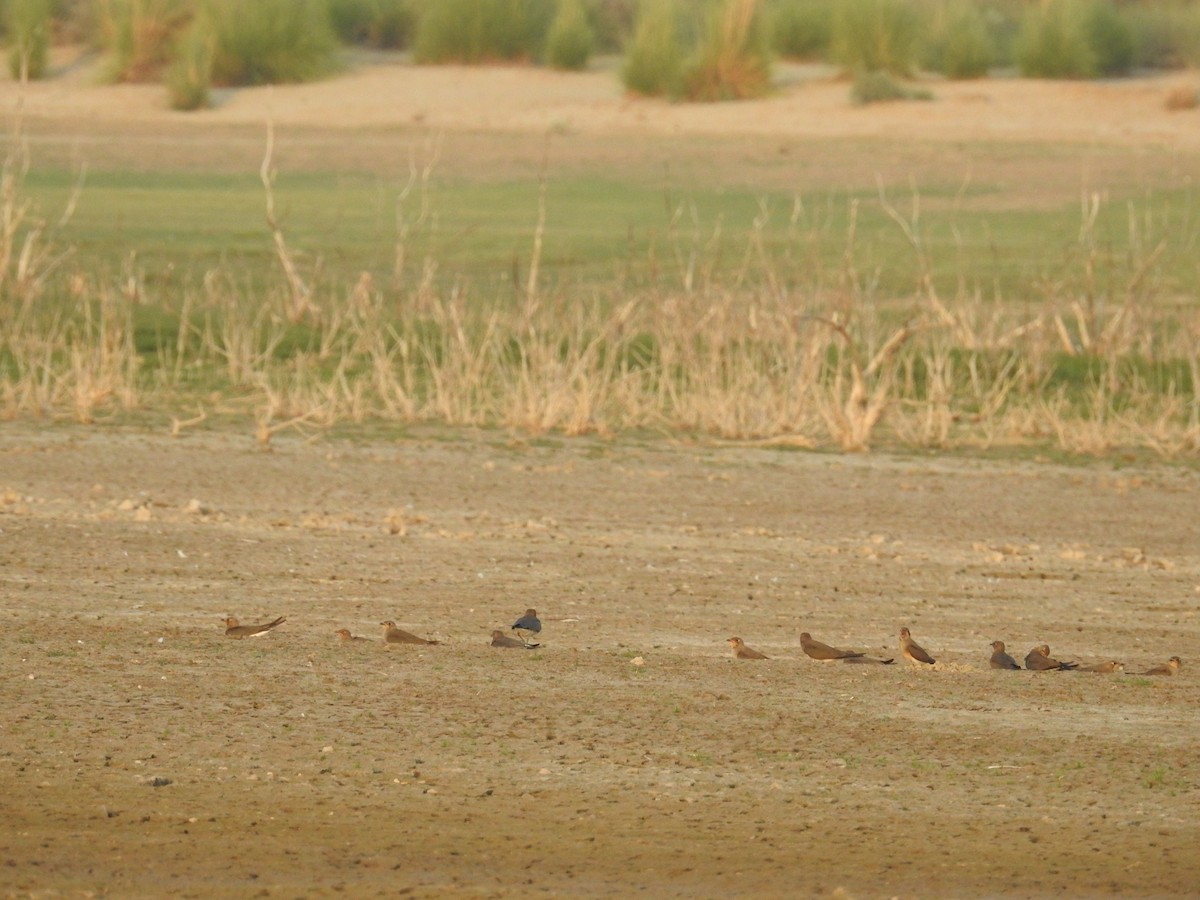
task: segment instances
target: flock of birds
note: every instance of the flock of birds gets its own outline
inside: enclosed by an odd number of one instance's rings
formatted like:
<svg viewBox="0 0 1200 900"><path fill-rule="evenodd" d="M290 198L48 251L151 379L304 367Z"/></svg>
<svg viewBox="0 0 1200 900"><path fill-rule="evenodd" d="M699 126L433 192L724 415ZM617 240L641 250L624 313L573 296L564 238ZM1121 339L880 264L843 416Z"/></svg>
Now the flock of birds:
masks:
<svg viewBox="0 0 1200 900"><path fill-rule="evenodd" d="M1075 671L1107 674L1124 672L1125 664L1114 660L1084 666L1072 661L1061 661L1052 657L1047 643L1031 648L1024 658L1024 669L1035 671ZM490 647L533 650L541 645L533 640L543 629L535 609L530 608L509 627L517 636L513 637L498 629L492 630ZM863 652L840 649L815 640L808 632L801 632L800 639L802 650L810 658L821 661L840 661L845 663L891 665L895 659L872 657ZM937 661L913 639L909 628L901 627L899 634L899 647L904 658L915 665L934 665ZM225 636L233 638L255 637L264 634L286 621L282 616L272 621L255 625L241 625L235 617L225 618ZM393 620L381 622L384 643L430 645L440 644L436 639L424 638L399 628ZM991 643L992 653L988 663L992 669L1019 670L1023 668L1007 651L1004 642L998 640ZM770 658L745 644L741 637L734 636L727 639L734 658L746 660L762 660ZM1149 676L1173 676L1180 670L1181 658L1173 655L1166 663L1154 666L1137 674ZM354 635L346 628L335 632L343 642L366 641L371 639Z"/></svg>
<svg viewBox="0 0 1200 900"><path fill-rule="evenodd" d="M1124 673L1125 663L1111 660L1084 667L1073 661L1061 661L1052 657L1048 644L1042 644L1031 649L1025 656L1023 668L1033 671L1076 671L1098 673ZM894 663L894 658L883 659L868 656L864 653L836 648L813 639L807 631L800 634L801 647L806 655L815 660L888 665ZM901 627L899 634L899 647L904 658L915 665L934 665L937 661L913 639L909 628ZM1004 641L993 641L989 664L991 668L1005 670L1019 670L1023 667L1007 653ZM768 659L766 655L746 645L742 638L737 636L726 639L736 659ZM1173 676L1181 668L1181 658L1173 655L1166 663L1154 666L1137 674L1151 676Z"/></svg>

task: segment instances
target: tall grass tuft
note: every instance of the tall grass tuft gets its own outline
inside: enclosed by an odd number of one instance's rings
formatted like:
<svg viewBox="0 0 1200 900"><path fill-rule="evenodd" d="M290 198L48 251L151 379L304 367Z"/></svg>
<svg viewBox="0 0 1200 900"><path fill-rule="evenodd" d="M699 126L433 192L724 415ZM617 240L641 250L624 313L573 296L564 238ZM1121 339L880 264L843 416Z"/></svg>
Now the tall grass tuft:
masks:
<svg viewBox="0 0 1200 900"><path fill-rule="evenodd" d="M747 99L764 95L770 89L772 73L771 57L760 0L721 0L710 12L706 27L693 57L683 68L683 94L689 100L716 101Z"/></svg>
<svg viewBox="0 0 1200 900"><path fill-rule="evenodd" d="M547 28L554 14L553 0L430 0L422 8L414 44L414 57L417 62L434 64L461 63L473 64L500 61L532 62L538 59L545 47Z"/></svg>
<svg viewBox="0 0 1200 900"><path fill-rule="evenodd" d="M214 38L213 42L212 83L224 85L250 85L311 80L329 73L335 66L334 54L336 42L324 0L209 0L208 10L211 17Z"/></svg>
<svg viewBox="0 0 1200 900"><path fill-rule="evenodd" d="M1023 21L1016 51L1017 61L1023 76L1042 78L1094 78L1099 69L1099 62L1090 41L1087 0L1046 0L1036 6L1030 6Z"/></svg>
<svg viewBox="0 0 1200 900"><path fill-rule="evenodd" d="M1128 7L1125 11L1134 39L1135 54L1134 66L1144 68L1164 68L1200 67L1200 4L1170 0L1150 0Z"/></svg>
<svg viewBox="0 0 1200 900"><path fill-rule="evenodd" d="M1090 0L1086 10L1086 31L1095 59L1097 72L1103 76L1116 76L1128 74L1132 67L1135 55L1133 31L1120 10L1109 0Z"/></svg>
<svg viewBox="0 0 1200 900"><path fill-rule="evenodd" d="M624 86L630 91L647 96L675 96L680 92L684 58L676 8L673 0L648 0L641 7L631 43L626 55L621 75Z"/></svg>
<svg viewBox="0 0 1200 900"><path fill-rule="evenodd" d="M192 111L209 106L212 76L213 48L215 41L211 21L203 12L180 37L173 58L165 76L165 80L170 106L174 109L182 111Z"/></svg>
<svg viewBox="0 0 1200 900"><path fill-rule="evenodd" d="M828 53L831 40L833 17L833 5L827 0L775 0L767 9L771 49L781 57L791 59L820 59Z"/></svg>
<svg viewBox="0 0 1200 900"><path fill-rule="evenodd" d="M401 49L410 46L416 27L416 14L412 0L328 0L331 23L339 39L345 43L363 45L383 49Z"/></svg>
<svg viewBox="0 0 1200 900"><path fill-rule="evenodd" d="M934 10L923 45L923 64L929 70L939 72L949 78L959 80L986 77L992 64L994 54L986 18L977 6L946 0Z"/></svg>
<svg viewBox="0 0 1200 900"><path fill-rule="evenodd" d="M919 56L920 20L914 8L903 0L840 0L835 11L831 53L833 60L852 72L884 71L900 77L909 77L914 74Z"/></svg>
<svg viewBox="0 0 1200 900"><path fill-rule="evenodd" d="M552 67L564 70L582 70L586 67L592 52L594 36L586 11L581 0L559 0L556 15L550 26L546 43L545 60Z"/></svg>
<svg viewBox="0 0 1200 900"><path fill-rule="evenodd" d="M51 0L8 0L4 10L3 19L10 45L9 54L9 71L13 78L35 80L42 78L46 73L53 10Z"/></svg>
<svg viewBox="0 0 1200 900"><path fill-rule="evenodd" d="M170 59L174 41L191 16L191 5L184 0L97 0L97 17L102 45L107 55L107 78L117 82L144 82L158 79Z"/></svg>

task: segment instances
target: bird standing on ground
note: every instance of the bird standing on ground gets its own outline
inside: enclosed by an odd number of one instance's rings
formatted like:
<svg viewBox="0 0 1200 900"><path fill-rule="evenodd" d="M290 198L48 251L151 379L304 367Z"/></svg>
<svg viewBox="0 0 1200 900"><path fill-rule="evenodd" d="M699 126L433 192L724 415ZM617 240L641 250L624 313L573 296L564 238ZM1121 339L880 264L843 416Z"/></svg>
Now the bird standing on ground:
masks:
<svg viewBox="0 0 1200 900"><path fill-rule="evenodd" d="M240 625L237 618L230 616L224 619L225 629L225 636L233 638L255 637L263 634L285 622L285 617L279 617L271 622L255 625Z"/></svg>
<svg viewBox="0 0 1200 900"><path fill-rule="evenodd" d="M803 652L811 658L822 661L841 660L866 656L864 653L845 650L835 648L813 639L808 632L804 632L799 635Z"/></svg>
<svg viewBox="0 0 1200 900"><path fill-rule="evenodd" d="M1172 656L1167 663L1154 666L1139 674L1151 676L1172 676L1177 673L1181 665L1181 659L1177 656Z"/></svg>
<svg viewBox="0 0 1200 900"><path fill-rule="evenodd" d="M541 632L542 626L535 609L529 608L525 613L512 624L511 629L517 632L520 637L528 643L529 639Z"/></svg>
<svg viewBox="0 0 1200 900"><path fill-rule="evenodd" d="M910 631L907 627L901 627L900 632L900 646L904 657L911 663L932 665L937 661L912 639Z"/></svg>
<svg viewBox="0 0 1200 900"><path fill-rule="evenodd" d="M492 638L490 646L500 648L523 649L537 649L541 644L527 642L504 634L502 630L496 629L492 631Z"/></svg>
<svg viewBox="0 0 1200 900"><path fill-rule="evenodd" d="M394 621L388 620L380 623L384 631L384 642L391 644L437 645L439 641L420 637L397 627Z"/></svg>
<svg viewBox="0 0 1200 900"><path fill-rule="evenodd" d="M1020 670L1021 666L1006 652L1006 648L1003 641L995 641L991 644L993 651L989 663L990 667L995 669L1012 670Z"/></svg>
<svg viewBox="0 0 1200 900"><path fill-rule="evenodd" d="M734 636L727 639L727 643L731 646L733 657L737 659L769 659L766 655L746 645L742 638Z"/></svg>
<svg viewBox="0 0 1200 900"><path fill-rule="evenodd" d="M1060 661L1051 657L1049 645L1044 644L1031 649L1025 658L1025 667L1030 670L1036 671L1069 670L1077 668L1077 663Z"/></svg>

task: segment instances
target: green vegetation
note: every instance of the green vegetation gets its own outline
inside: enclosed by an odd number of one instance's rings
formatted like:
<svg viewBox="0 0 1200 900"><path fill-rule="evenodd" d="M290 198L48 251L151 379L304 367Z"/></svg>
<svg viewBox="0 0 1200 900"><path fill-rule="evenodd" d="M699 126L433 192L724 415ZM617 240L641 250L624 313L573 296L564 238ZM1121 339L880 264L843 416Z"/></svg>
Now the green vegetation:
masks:
<svg viewBox="0 0 1200 900"><path fill-rule="evenodd" d="M831 39L833 14L833 6L826 0L776 0L768 6L769 28L772 51L785 58L806 60L821 59L827 55Z"/></svg>
<svg viewBox="0 0 1200 900"><path fill-rule="evenodd" d="M431 0L422 6L415 39L414 57L420 63L480 63L502 61L533 61L539 59L545 46L547 31L555 9L554 0Z"/></svg>
<svg viewBox="0 0 1200 900"><path fill-rule="evenodd" d="M673 0L646 0L636 24L632 42L627 52L622 73L623 83L629 91L649 96L676 96L680 92L684 59L684 54L681 43L677 9Z"/></svg>
<svg viewBox="0 0 1200 900"><path fill-rule="evenodd" d="M215 39L210 20L204 15L195 19L191 25L179 38L179 44L166 77L166 85L170 104L173 109L188 111L206 107L209 103L212 74L213 50Z"/></svg>
<svg viewBox="0 0 1200 900"><path fill-rule="evenodd" d="M30 80L40 79L45 75L49 48L52 9L51 0L8 0L4 8L4 26L9 39L9 72L14 79L26 78Z"/></svg>
<svg viewBox="0 0 1200 900"><path fill-rule="evenodd" d="M549 29L545 57L548 64L555 68L566 70L580 70L585 68L592 53L594 37L582 0L559 0L557 13Z"/></svg>
<svg viewBox="0 0 1200 900"><path fill-rule="evenodd" d="M935 8L926 27L922 57L924 67L953 79L974 79L987 75L994 58L993 43L988 31L987 21L978 6L947 2Z"/></svg>
<svg viewBox="0 0 1200 900"><path fill-rule="evenodd" d="M710 10L705 28L692 58L685 66L682 75L682 93L689 100L711 101L745 99L763 95L769 90L771 77L771 60L766 30L759 0L721 0Z"/></svg>
<svg viewBox="0 0 1200 900"><path fill-rule="evenodd" d="M913 88L901 82L886 71L875 70L856 73L850 94L854 102L861 105L906 100L931 100L934 96L927 90Z"/></svg>
<svg viewBox="0 0 1200 900"><path fill-rule="evenodd" d="M226 85L247 85L311 80L329 73L334 67L333 54L336 44L323 0L255 0L251 4L238 0L210 0L207 10L213 29L212 58L212 78L214 83Z"/></svg>
<svg viewBox="0 0 1200 900"><path fill-rule="evenodd" d="M915 73L919 52L920 18L912 6L902 0L843 0L836 7L831 51L833 58L851 72L884 71L900 77L909 77Z"/></svg>

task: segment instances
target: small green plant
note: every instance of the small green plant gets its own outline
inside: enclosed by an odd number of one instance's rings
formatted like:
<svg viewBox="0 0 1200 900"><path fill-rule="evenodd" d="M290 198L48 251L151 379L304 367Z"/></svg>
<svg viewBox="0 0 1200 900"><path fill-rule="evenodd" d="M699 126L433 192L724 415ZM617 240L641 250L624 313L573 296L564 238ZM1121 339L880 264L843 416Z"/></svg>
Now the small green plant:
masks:
<svg viewBox="0 0 1200 900"><path fill-rule="evenodd" d="M1157 765L1147 771L1144 776L1142 782L1143 786L1149 789L1155 789L1165 787L1167 780L1168 768L1164 765Z"/></svg>
<svg viewBox="0 0 1200 900"><path fill-rule="evenodd" d="M166 75L166 84L170 105L174 110L191 111L209 106L213 50L213 34L207 17L201 16L196 19L191 26L181 37L171 64Z"/></svg>
<svg viewBox="0 0 1200 900"><path fill-rule="evenodd" d="M920 21L912 6L902 0L842 0L837 7L834 22L831 52L834 60L852 72L886 71L901 77L908 77L915 72L919 49Z"/></svg>
<svg viewBox="0 0 1200 900"><path fill-rule="evenodd" d="M927 90L909 87L886 71L857 72L851 90L852 101L859 105L910 100L932 100L932 93Z"/></svg>
<svg viewBox="0 0 1200 900"><path fill-rule="evenodd" d="M255 0L251 4L233 0L211 0L208 8L213 30L212 81L217 85L249 85L306 81L325 75L333 69L336 43L323 0Z"/></svg>
<svg viewBox="0 0 1200 900"><path fill-rule="evenodd" d="M759 0L724 0L713 8L695 55L683 72L683 95L692 100L711 101L746 99L763 95L769 90L771 79L771 59Z"/></svg>
<svg viewBox="0 0 1200 900"><path fill-rule="evenodd" d="M51 0L9 0L4 11L4 22L10 42L9 61L9 71L13 78L34 80L42 78L46 72L52 16Z"/></svg>
<svg viewBox="0 0 1200 900"><path fill-rule="evenodd" d="M642 8L622 71L622 80L627 90L649 96L673 96L678 94L683 67L683 56L674 0L649 0Z"/></svg>
<svg viewBox="0 0 1200 900"><path fill-rule="evenodd" d="M547 38L545 57L547 63L554 68L565 70L581 70L586 67L592 52L594 36L581 0L560 0L555 18L551 24Z"/></svg>

